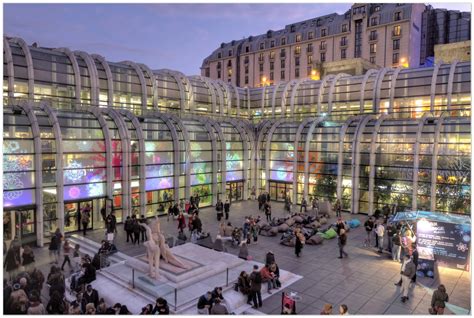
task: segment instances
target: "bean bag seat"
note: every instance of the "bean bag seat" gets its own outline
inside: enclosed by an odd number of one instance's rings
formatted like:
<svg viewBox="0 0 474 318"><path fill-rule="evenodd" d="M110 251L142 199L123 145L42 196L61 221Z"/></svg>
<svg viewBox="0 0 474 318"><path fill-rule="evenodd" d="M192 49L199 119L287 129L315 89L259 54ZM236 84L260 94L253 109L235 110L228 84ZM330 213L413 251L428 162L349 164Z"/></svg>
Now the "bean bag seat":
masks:
<svg viewBox="0 0 474 318"><path fill-rule="evenodd" d="M322 225L327 223L327 219L325 217L321 217L323 218L320 218L319 223Z"/></svg>
<svg viewBox="0 0 474 318"><path fill-rule="evenodd" d="M361 222L357 219L350 219L352 220L348 220L347 223L350 228L356 228L360 226L361 224Z"/></svg>
<svg viewBox="0 0 474 318"><path fill-rule="evenodd" d="M262 230L260 233L260 235L269 237L276 236L278 232L279 231L271 231L274 229L272 228L269 230Z"/></svg>
<svg viewBox="0 0 474 318"><path fill-rule="evenodd" d="M268 223L264 221L261 221L258 223L261 229L267 229L265 228L269 226L269 225Z"/></svg>
<svg viewBox="0 0 474 318"><path fill-rule="evenodd" d="M331 239L337 237L337 233L336 232L333 228L329 228L328 230L324 232L322 236L323 236L324 239Z"/></svg>
<svg viewBox="0 0 474 318"><path fill-rule="evenodd" d="M278 226L278 232L285 232L289 229L289 225L285 223Z"/></svg>
<svg viewBox="0 0 474 318"><path fill-rule="evenodd" d="M291 238L287 240L282 240L281 239L280 244L291 247L294 247L296 242L296 238L294 237Z"/></svg>
<svg viewBox="0 0 474 318"><path fill-rule="evenodd" d="M278 232L279 232L278 227L273 227L268 231L271 235L269 236L276 236Z"/></svg>
<svg viewBox="0 0 474 318"><path fill-rule="evenodd" d="M285 222L288 226L292 227L291 226L295 224L295 219L293 218L291 218L285 221L287 222Z"/></svg>
<svg viewBox="0 0 474 318"><path fill-rule="evenodd" d="M311 225L313 229L319 228L321 226L320 222L316 221L313 222L309 224Z"/></svg>
<svg viewBox="0 0 474 318"><path fill-rule="evenodd" d="M322 243L324 240L324 238L320 235L313 235L308 239L306 240L306 244L313 245L317 245L322 244Z"/></svg>
<svg viewBox="0 0 474 318"><path fill-rule="evenodd" d="M303 223L303 218L300 216L296 216L292 218L294 219L293 220L297 223Z"/></svg>

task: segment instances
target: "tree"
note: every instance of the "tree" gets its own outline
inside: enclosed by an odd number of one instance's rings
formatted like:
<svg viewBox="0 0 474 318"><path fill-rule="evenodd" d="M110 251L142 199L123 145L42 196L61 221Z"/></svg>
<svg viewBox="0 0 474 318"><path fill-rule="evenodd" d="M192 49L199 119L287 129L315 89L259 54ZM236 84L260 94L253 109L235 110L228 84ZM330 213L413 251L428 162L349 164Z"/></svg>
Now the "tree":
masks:
<svg viewBox="0 0 474 318"><path fill-rule="evenodd" d="M336 197L337 183L334 176L330 175L320 175L318 179L314 188L314 192L313 195L318 197L322 197L328 199L328 201L332 203L335 199Z"/></svg>

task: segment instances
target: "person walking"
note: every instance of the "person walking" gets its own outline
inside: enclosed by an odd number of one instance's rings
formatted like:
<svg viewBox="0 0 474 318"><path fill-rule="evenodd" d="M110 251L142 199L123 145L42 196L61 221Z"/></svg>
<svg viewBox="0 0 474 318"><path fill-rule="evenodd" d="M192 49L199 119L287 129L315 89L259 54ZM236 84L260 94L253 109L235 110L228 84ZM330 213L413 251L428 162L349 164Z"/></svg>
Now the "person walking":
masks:
<svg viewBox="0 0 474 318"><path fill-rule="evenodd" d="M88 234L86 234L89 222L90 222L90 209L89 204L86 204L86 206L83 210L81 214L81 221L83 228L83 235L85 236Z"/></svg>
<svg viewBox="0 0 474 318"><path fill-rule="evenodd" d="M256 199L256 190L255 186L252 186L251 191L251 199L254 200Z"/></svg>
<svg viewBox="0 0 474 318"><path fill-rule="evenodd" d="M64 270L64 266L67 262L69 267L71 269L72 269L70 256L71 256L72 251L72 247L69 243L69 240L66 239L63 246L63 251L64 259L61 268L61 270Z"/></svg>
<svg viewBox="0 0 474 318"><path fill-rule="evenodd" d="M392 237L392 257L393 261L401 262L400 256L401 252L401 238L399 230L395 229L394 233Z"/></svg>
<svg viewBox="0 0 474 318"><path fill-rule="evenodd" d="M338 243L340 256L337 258L342 259L344 255L347 259L348 255L344 250L347 240L347 235L345 229L340 229L338 239Z"/></svg>
<svg viewBox="0 0 474 318"><path fill-rule="evenodd" d="M445 286L442 284L440 285L439 285L436 291L434 291L432 296L431 303L431 308L429 308L429 313L432 315L442 315L444 314L444 310L446 306L445 302L449 302L449 295L447 294Z"/></svg>
<svg viewBox="0 0 474 318"><path fill-rule="evenodd" d="M59 258L59 246L60 244L58 240L58 236L57 235L53 235L51 238L50 244L48 250L49 248L49 255L51 259L52 259L51 264L58 264Z"/></svg>
<svg viewBox="0 0 474 318"><path fill-rule="evenodd" d="M295 253L297 257L300 257L305 241L305 238L303 234L299 228L298 227L295 231Z"/></svg>
<svg viewBox="0 0 474 318"><path fill-rule="evenodd" d="M35 260L35 256L34 255L33 250L29 245L25 245L22 255L22 264L27 272L28 272L30 268L34 267Z"/></svg>
<svg viewBox="0 0 474 318"><path fill-rule="evenodd" d="M394 285L398 286L401 286L402 290L401 289L402 295L401 300L403 303L410 298L408 296L408 291L410 283L414 275L416 275L416 269L414 264L411 260L411 258L407 253L404 257L404 261L402 265L400 273L401 273L400 281Z"/></svg>
<svg viewBox="0 0 474 318"><path fill-rule="evenodd" d="M136 218L136 215L132 215L132 230L134 235L134 239L131 243L139 245L140 236L141 228L140 224Z"/></svg>
<svg viewBox="0 0 474 318"><path fill-rule="evenodd" d="M133 222L130 216L127 216L124 226L124 231L125 229L127 239L126 240L127 244L130 240L133 244L134 241L133 234Z"/></svg>
<svg viewBox="0 0 474 318"><path fill-rule="evenodd" d="M319 213L319 199L315 196L312 201L312 209L314 213L315 211L315 216L318 217Z"/></svg>
<svg viewBox="0 0 474 318"><path fill-rule="evenodd" d="M271 205L269 203L265 203L264 208L265 213L266 217L266 221L268 222L271 222L272 220L272 214Z"/></svg>
<svg viewBox="0 0 474 318"><path fill-rule="evenodd" d="M365 221L364 225L367 235L364 244L365 247L370 247L371 245L371 239L370 239L374 226L373 218L370 215L366 221Z"/></svg>
<svg viewBox="0 0 474 318"><path fill-rule="evenodd" d="M380 219L375 230L378 238L378 252L381 253L383 252L383 245L385 230L385 228L382 221Z"/></svg>
<svg viewBox="0 0 474 318"><path fill-rule="evenodd" d="M224 205L225 217L226 220L230 219L229 218L230 208L230 204L228 200L227 199Z"/></svg>
<svg viewBox="0 0 474 318"><path fill-rule="evenodd" d="M178 216L178 229L180 233L184 233L183 232L186 227L186 223L184 215L181 210Z"/></svg>
<svg viewBox="0 0 474 318"><path fill-rule="evenodd" d="M254 265L253 267L253 271L250 276L250 291L252 296L253 304L254 304L252 308L256 309L260 307L262 307L263 304L261 294L261 288L262 278L261 274L258 269L258 265Z"/></svg>
<svg viewBox="0 0 474 318"><path fill-rule="evenodd" d="M305 197L303 196L301 203L300 210L300 214L304 208L304 210L305 214L307 211L307 201Z"/></svg>
<svg viewBox="0 0 474 318"><path fill-rule="evenodd" d="M336 215L336 217L341 217L341 213L342 207L340 199L337 199L335 203L334 208Z"/></svg>
<svg viewBox="0 0 474 318"><path fill-rule="evenodd" d="M221 222L220 221L223 216L223 205L221 200L219 198L215 208L217 213L217 221Z"/></svg>
<svg viewBox="0 0 474 318"><path fill-rule="evenodd" d="M254 219L253 221L252 219L250 227L250 231L252 235L254 244L257 244L259 231L259 226Z"/></svg>
<svg viewBox="0 0 474 318"><path fill-rule="evenodd" d="M10 279L11 281L16 275L16 273L21 263L20 262L20 258L17 253L16 249L20 247L16 246L12 243L12 244L8 250L6 256L5 255L4 266L5 270L9 273Z"/></svg>
<svg viewBox="0 0 474 318"><path fill-rule="evenodd" d="M141 215L140 219L138 221L140 226L140 230L142 243L148 240L145 227L141 226L141 224L147 224L147 220L144 215Z"/></svg>
<svg viewBox="0 0 474 318"><path fill-rule="evenodd" d="M107 233L115 233L117 232L116 227L117 222L114 211L112 211L106 218L105 222L106 224Z"/></svg>
<svg viewBox="0 0 474 318"><path fill-rule="evenodd" d="M393 241L393 237L396 230L396 229L393 223L392 222L388 222L386 229L387 235L387 249L389 253L392 253Z"/></svg>
<svg viewBox="0 0 474 318"><path fill-rule="evenodd" d="M413 246L412 258L412 262L414 263L416 269L418 268L419 258L419 254L417 250L416 243L414 243ZM412 279L412 283L416 284L416 279L417 275L415 274Z"/></svg>

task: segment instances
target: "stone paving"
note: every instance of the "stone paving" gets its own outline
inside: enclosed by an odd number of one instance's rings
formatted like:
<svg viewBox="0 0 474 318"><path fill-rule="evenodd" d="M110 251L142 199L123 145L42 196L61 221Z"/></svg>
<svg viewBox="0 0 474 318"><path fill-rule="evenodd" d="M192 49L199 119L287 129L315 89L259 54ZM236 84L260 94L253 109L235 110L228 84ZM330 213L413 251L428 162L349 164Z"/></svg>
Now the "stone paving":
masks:
<svg viewBox="0 0 474 318"><path fill-rule="evenodd" d="M349 258L338 259L337 239L326 241L321 245L304 247L302 255L299 259L294 254L294 248L284 246L279 244L280 235L273 237L259 236L258 243L249 245L249 254L257 261L264 262L266 253L270 250L274 252L276 260L281 268L305 277L290 286L284 291L296 291L302 298L297 304L297 314L319 314L325 303L331 303L336 314L339 304L347 304L350 314L395 314L408 315L412 314L427 315L432 296L429 291L442 282L450 295L450 303L470 311L471 287L471 276L469 272L440 268L436 279L418 278L418 284L409 291L409 300L405 303L400 302L400 288L393 284L399 279L400 264L392 261L387 254L378 254L375 249L363 247L365 232L362 227L350 231L346 248ZM245 215L259 215L256 201L233 202L229 220L235 226L241 226ZM140 244L139 246L126 243L126 236L122 225L119 225L115 242L120 251L130 256L136 256L145 253L145 248ZM211 232L213 239L219 229L214 208L201 209L200 215L204 230ZM281 306L281 293L279 292L266 299L260 311L266 314L280 314ZM49 271L49 260L47 248L36 248L35 252L38 266L44 271L46 276ZM163 232L168 235L177 235L177 221L165 217L160 218ZM273 217L280 217L284 215L282 203L272 202ZM88 233L88 237L99 242L104 238L104 230L96 230ZM356 217L363 221L366 217L362 215L353 216L342 214L347 219ZM238 254L238 248L227 247L229 253ZM444 314L452 314L448 307ZM333 216L330 221L335 221ZM186 231L188 238L190 233Z"/></svg>

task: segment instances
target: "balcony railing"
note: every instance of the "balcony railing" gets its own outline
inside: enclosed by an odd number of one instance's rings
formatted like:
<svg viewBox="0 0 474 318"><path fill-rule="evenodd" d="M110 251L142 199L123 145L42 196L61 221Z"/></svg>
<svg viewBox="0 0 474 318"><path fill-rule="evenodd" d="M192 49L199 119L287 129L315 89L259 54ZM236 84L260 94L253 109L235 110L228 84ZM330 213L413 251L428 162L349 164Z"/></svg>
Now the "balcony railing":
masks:
<svg viewBox="0 0 474 318"><path fill-rule="evenodd" d="M283 53L280 53L280 58L285 58L286 57L286 53L285 52L281 52Z"/></svg>
<svg viewBox="0 0 474 318"><path fill-rule="evenodd" d="M340 44L341 45L339 46L344 47L348 45L348 41L346 40L347 41L342 41L341 39Z"/></svg>
<svg viewBox="0 0 474 318"><path fill-rule="evenodd" d="M321 51L325 51L326 49L326 45L320 45L319 48Z"/></svg>
<svg viewBox="0 0 474 318"><path fill-rule="evenodd" d="M402 31L400 30L401 31L392 30L392 36L394 37L398 37L402 35Z"/></svg>
<svg viewBox="0 0 474 318"><path fill-rule="evenodd" d="M369 41L376 41L378 39L378 35L377 34L373 34L372 36L372 33L369 37Z"/></svg>
<svg viewBox="0 0 474 318"><path fill-rule="evenodd" d="M308 53L312 53L313 52L313 48L311 45L309 48L308 46L306 50L307 52Z"/></svg>
<svg viewBox="0 0 474 318"><path fill-rule="evenodd" d="M259 56L258 61L263 62L264 61L264 57L263 56Z"/></svg>

